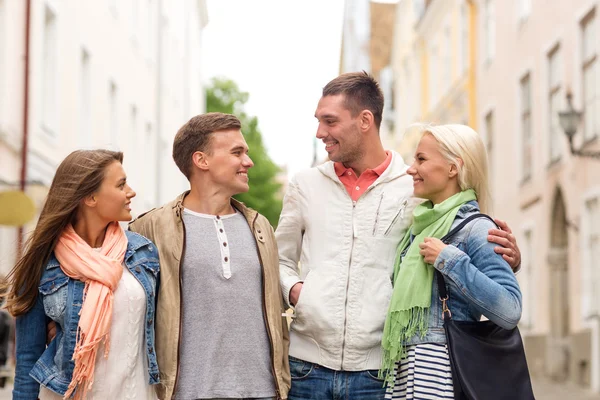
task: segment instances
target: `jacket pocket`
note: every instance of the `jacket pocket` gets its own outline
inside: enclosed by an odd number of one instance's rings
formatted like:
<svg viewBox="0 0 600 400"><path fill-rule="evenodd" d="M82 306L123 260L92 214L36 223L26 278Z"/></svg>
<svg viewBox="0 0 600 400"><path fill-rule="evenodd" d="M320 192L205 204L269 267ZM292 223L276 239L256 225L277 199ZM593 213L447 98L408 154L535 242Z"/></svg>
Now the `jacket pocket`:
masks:
<svg viewBox="0 0 600 400"><path fill-rule="evenodd" d="M66 307L68 291L68 284L69 278L65 276L62 276L46 282L39 286L39 292L42 294L45 313L54 320L57 320L64 312Z"/></svg>
<svg viewBox="0 0 600 400"><path fill-rule="evenodd" d="M400 202L400 206L395 213L394 216L384 232L384 236L388 236L391 232L393 227L400 221L404 219L407 206L408 206L408 199L404 199Z"/></svg>
<svg viewBox="0 0 600 400"><path fill-rule="evenodd" d="M160 269L159 264L159 262L151 261L147 261L142 264L142 265L146 271L150 272L155 278L158 274Z"/></svg>

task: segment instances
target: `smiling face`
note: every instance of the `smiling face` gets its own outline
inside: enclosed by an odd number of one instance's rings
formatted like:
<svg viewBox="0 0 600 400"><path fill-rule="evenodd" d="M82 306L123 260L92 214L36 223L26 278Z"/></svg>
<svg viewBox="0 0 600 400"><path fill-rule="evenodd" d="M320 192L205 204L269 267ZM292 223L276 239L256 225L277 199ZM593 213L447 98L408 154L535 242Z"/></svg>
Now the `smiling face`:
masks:
<svg viewBox="0 0 600 400"><path fill-rule="evenodd" d="M420 198L431 200L433 204L438 204L455 194L461 191L457 181L457 171L456 167L445 159L439 149L439 144L431 134L425 133L421 139L416 150L415 159L411 167L407 171L413 178L414 195Z"/></svg>
<svg viewBox="0 0 600 400"><path fill-rule="evenodd" d="M329 156L330 160L347 164L351 164L356 162L364 156L363 145L363 137L360 130L360 114L353 118L349 109L347 109L344 103L344 94L324 96L320 100L315 115L318 121L318 127L316 137L322 140L325 145L325 149Z"/></svg>
<svg viewBox="0 0 600 400"><path fill-rule="evenodd" d="M248 154L248 146L240 130L237 129L214 132L211 135L208 152L202 154L205 159L202 169L206 171L210 182L214 184L218 189L225 192L230 196L249 191L248 174L248 170L254 165Z"/></svg>
<svg viewBox="0 0 600 400"><path fill-rule="evenodd" d="M122 164L116 161L106 167L104 174L104 178L98 191L92 196L94 204L93 210L101 220L107 224L116 221L129 221L132 219L130 202L132 198L136 195L135 191L127 184L127 179Z"/></svg>

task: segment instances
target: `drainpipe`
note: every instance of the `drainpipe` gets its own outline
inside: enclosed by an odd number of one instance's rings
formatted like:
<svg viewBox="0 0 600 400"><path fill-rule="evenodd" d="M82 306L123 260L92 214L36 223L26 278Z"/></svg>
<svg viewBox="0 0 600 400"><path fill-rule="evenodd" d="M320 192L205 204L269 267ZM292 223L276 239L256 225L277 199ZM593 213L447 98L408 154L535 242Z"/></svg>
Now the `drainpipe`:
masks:
<svg viewBox="0 0 600 400"><path fill-rule="evenodd" d="M27 156L28 150L29 128L28 119L29 121L29 80L30 46L30 30L31 8L31 0L26 0L25 25L25 43L24 66L24 89L22 141L21 154L20 190L25 192L27 175ZM17 259L21 257L23 242L23 226L18 226L17 243Z"/></svg>

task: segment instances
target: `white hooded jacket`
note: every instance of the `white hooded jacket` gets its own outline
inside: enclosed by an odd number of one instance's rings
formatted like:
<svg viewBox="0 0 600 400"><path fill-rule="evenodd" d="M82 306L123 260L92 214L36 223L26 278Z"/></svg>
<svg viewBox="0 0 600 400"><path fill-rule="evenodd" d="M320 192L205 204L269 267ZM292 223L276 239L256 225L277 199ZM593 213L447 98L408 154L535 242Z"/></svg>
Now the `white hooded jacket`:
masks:
<svg viewBox="0 0 600 400"><path fill-rule="evenodd" d="M392 290L392 275L397 246L410 224L413 208L419 202L412 197L413 190L412 179L406 172L408 168L399 154L392 152L391 164L355 203L337 176L332 162L298 173L291 181L284 199L283 208L276 233L280 262L280 279L285 301L289 306L289 290L298 282L304 282L295 310L295 318L291 326L289 355L336 370L357 371L379 369L381 364L381 338Z"/></svg>

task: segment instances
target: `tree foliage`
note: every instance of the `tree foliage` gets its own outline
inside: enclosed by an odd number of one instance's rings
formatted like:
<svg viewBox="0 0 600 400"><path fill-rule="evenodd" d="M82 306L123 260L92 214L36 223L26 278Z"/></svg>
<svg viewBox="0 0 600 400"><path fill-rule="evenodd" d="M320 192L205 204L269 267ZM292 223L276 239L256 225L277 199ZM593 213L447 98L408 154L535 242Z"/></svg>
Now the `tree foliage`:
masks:
<svg viewBox="0 0 600 400"><path fill-rule="evenodd" d="M206 90L207 102L206 101L207 112L219 112L233 114L239 118L242 124L242 132L249 147L249 155L255 164L248 172L250 188L249 192L239 194L234 197L264 215L275 228L278 221L282 206L282 202L280 194L281 186L276 177L280 170L278 166L270 159L262 140L262 135L258 127L258 117L250 116L244 111L244 105L248 100L249 96L248 92L241 92L235 82L222 78L213 78L210 85Z"/></svg>

